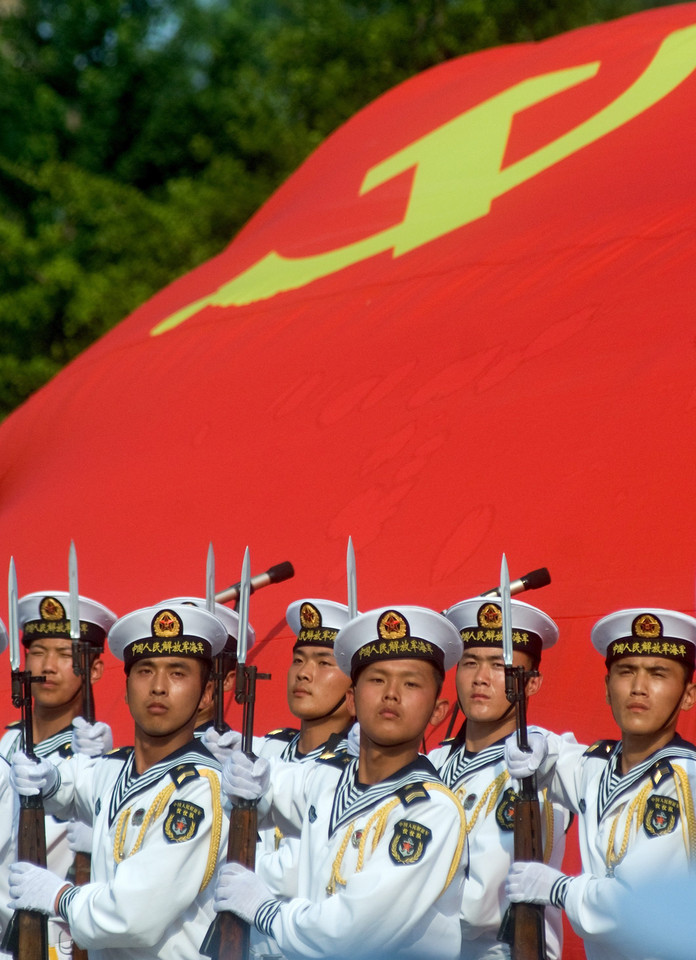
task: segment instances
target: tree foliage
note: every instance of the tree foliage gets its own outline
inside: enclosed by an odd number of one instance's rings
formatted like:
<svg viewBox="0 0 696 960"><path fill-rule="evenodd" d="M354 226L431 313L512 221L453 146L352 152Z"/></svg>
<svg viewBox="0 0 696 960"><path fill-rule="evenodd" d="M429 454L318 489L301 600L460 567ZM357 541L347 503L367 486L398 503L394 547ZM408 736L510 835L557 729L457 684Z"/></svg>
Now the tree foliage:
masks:
<svg viewBox="0 0 696 960"><path fill-rule="evenodd" d="M321 0L22 0L0 0L0 416L5 415L78 353L165 284L221 250L265 198L334 129L372 99L404 79L444 60L492 45L545 38L562 31L657 5L643 0Z"/></svg>

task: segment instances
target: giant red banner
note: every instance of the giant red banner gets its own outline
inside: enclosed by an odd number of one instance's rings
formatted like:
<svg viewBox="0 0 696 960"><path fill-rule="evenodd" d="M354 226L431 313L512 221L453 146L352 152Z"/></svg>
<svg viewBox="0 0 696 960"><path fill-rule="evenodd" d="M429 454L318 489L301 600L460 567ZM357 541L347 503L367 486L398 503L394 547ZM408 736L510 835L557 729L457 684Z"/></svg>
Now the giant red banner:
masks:
<svg viewBox="0 0 696 960"><path fill-rule="evenodd" d="M696 344L692 316L695 291L696 4L684 4L577 31L544 42L484 51L434 68L388 92L345 124L310 157L220 255L165 289L86 352L5 422L0 430L2 477L0 535L5 560L16 559L20 592L67 588L68 542L77 543L81 590L122 613L169 596L204 592L207 543L216 546L218 590L238 579L244 547L249 543L254 574L286 558L295 565L296 577L253 596L250 610L259 640L255 659L274 676L260 687L257 730L288 723L283 680L291 642L284 609L296 597L346 598L344 555L349 534L356 547L359 607L418 602L440 609L495 585L504 550L513 575L548 565L553 584L527 597L558 620L562 640L545 658L545 686L529 709L532 719L590 740L616 733L603 696L603 662L588 643L592 622L615 608L648 605L694 610ZM121 743L131 737L120 666L109 656L106 677L96 689L98 714L111 719ZM696 718L686 715L681 732L693 738ZM9 664L3 690L9 720Z"/></svg>

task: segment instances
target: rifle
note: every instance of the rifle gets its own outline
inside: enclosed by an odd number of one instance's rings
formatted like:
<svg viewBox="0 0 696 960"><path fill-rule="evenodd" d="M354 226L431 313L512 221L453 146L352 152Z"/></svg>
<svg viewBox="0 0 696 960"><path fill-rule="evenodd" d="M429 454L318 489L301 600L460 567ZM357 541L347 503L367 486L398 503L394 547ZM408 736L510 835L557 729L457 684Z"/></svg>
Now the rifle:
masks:
<svg viewBox="0 0 696 960"><path fill-rule="evenodd" d="M258 674L256 666L246 664L250 587L250 571L249 550L247 546L243 562L240 592L239 634L237 644L237 660L235 700L242 705L242 749L248 757L255 759L253 752L253 726L257 679L270 679L270 674ZM217 960L246 960L249 954L250 926L235 914L228 912L221 912L209 929L201 948L201 953ZM227 856L227 862L237 862L253 870L255 865L255 854L258 837L257 828L257 801L238 799L231 809Z"/></svg>
<svg viewBox="0 0 696 960"><path fill-rule="evenodd" d="M45 682L45 676L32 676L28 670L20 671L20 653L17 608L17 583L14 561L11 557L8 583L9 603L9 633L13 705L21 710L22 744L25 754L32 759L37 759L34 750L31 683ZM2 949L9 951L19 960L48 960L48 917L39 911L19 910L14 913L3 938ZM43 801L40 793L35 796L20 796L18 846L18 860L31 862L42 867L46 867L46 846Z"/></svg>
<svg viewBox="0 0 696 960"><path fill-rule="evenodd" d="M527 736L526 697L525 690L528 679L537 675L537 671L526 671L523 666L514 667L512 662L513 656L509 572L504 554L502 559L500 593L502 614L503 654L505 665L506 695L508 700L515 705L518 748L523 751L531 752ZM502 923L498 938L510 943L512 960L546 960L544 905L519 902L510 905ZM522 779L520 789L515 798L514 835L514 860L543 862L543 843L536 774Z"/></svg>
<svg viewBox="0 0 696 960"><path fill-rule="evenodd" d="M92 659L94 650L90 642L82 638L79 613L79 597L77 560L74 542L71 541L69 552L69 603L70 633L72 644L73 672L76 676L81 677L82 707L82 716L92 725L96 720L91 678ZM79 885L89 884L91 877L91 855L83 851L75 851L73 865L74 884ZM72 943L72 960L88 960L87 951Z"/></svg>

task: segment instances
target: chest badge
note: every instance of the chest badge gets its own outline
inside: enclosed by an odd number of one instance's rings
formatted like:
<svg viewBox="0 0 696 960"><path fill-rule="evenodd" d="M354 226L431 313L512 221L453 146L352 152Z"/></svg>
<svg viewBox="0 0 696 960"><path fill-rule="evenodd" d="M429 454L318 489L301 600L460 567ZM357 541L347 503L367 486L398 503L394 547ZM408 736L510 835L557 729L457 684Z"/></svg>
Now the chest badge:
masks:
<svg viewBox="0 0 696 960"><path fill-rule="evenodd" d="M653 837L668 834L674 831L679 821L679 802L673 798L661 796L650 796L647 802L643 823L644 828L649 837Z"/></svg>
<svg viewBox="0 0 696 960"><path fill-rule="evenodd" d="M390 857L395 864L413 864L421 860L430 841L432 836L431 830L418 822L406 820L401 820L396 824L389 848Z"/></svg>
<svg viewBox="0 0 696 960"><path fill-rule="evenodd" d="M170 806L163 828L166 840L171 843L183 842L193 838L196 834L199 826L204 817L204 810L196 804L176 799Z"/></svg>
<svg viewBox="0 0 696 960"><path fill-rule="evenodd" d="M132 817L131 822L134 827L138 827L142 825L144 818L145 814L145 810L142 808L138 808L134 813Z"/></svg>
<svg viewBox="0 0 696 960"><path fill-rule="evenodd" d="M511 788L505 789L505 791L496 809L495 815L497 823L501 830L506 831L512 831L514 828L515 814L515 802L516 796L515 791Z"/></svg>

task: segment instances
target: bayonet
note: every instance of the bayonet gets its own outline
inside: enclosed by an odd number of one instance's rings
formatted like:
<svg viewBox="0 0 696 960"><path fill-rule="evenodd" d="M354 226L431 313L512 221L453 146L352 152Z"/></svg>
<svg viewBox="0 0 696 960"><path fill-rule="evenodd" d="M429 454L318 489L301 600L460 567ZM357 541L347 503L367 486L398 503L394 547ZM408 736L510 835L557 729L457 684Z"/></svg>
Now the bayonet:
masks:
<svg viewBox="0 0 696 960"><path fill-rule="evenodd" d="M208 548L206 568L206 607L208 611L214 614L216 602L215 593L215 555L212 540Z"/></svg>
<svg viewBox="0 0 696 960"><path fill-rule="evenodd" d="M11 668L13 672L19 671L21 663L20 656L20 646L18 622L18 595L16 571L13 556L10 560L8 579L8 626Z"/></svg>
<svg viewBox="0 0 696 960"><path fill-rule="evenodd" d="M349 616L352 619L356 617L358 613L357 598L357 585L355 556L352 539L349 535L347 551L347 588Z"/></svg>
<svg viewBox="0 0 696 960"><path fill-rule="evenodd" d="M503 659L506 667L512 667L513 663L512 631L511 618L511 605L510 582L508 567L505 554L503 553L501 562L500 585L500 597L501 603L502 625Z"/></svg>

